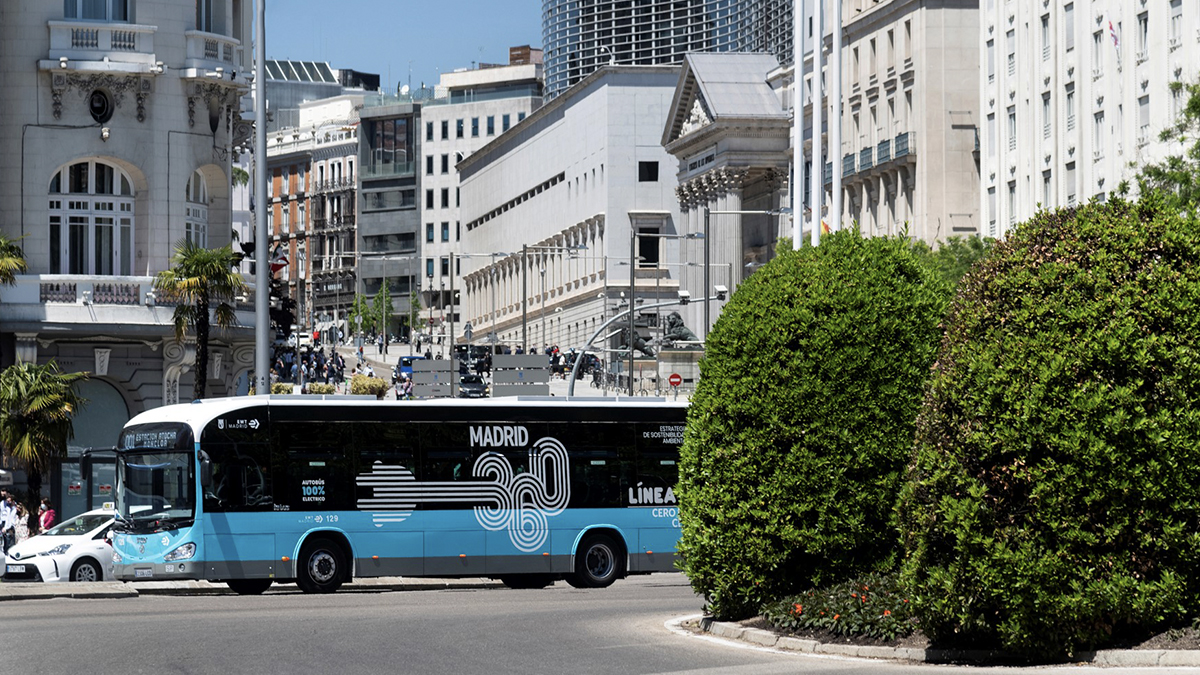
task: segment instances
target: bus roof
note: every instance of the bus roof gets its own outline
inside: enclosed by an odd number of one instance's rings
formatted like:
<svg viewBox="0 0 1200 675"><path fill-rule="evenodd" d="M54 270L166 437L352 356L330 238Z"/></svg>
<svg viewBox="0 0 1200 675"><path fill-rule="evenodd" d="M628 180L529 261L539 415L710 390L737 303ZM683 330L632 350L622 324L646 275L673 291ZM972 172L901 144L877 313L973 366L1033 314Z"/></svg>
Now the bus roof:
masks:
<svg viewBox="0 0 1200 675"><path fill-rule="evenodd" d="M686 409L687 402L672 402L654 398L638 397L603 398L599 397L508 397L473 399L456 399L444 398L406 401L378 400L371 396L279 395L243 396L198 400L191 403L162 406L140 413L132 418L126 425L170 422L187 423L197 432L218 416L252 406L337 408L349 405L394 408L425 408L486 409L499 407L544 409L548 407L567 409L596 408L669 408Z"/></svg>

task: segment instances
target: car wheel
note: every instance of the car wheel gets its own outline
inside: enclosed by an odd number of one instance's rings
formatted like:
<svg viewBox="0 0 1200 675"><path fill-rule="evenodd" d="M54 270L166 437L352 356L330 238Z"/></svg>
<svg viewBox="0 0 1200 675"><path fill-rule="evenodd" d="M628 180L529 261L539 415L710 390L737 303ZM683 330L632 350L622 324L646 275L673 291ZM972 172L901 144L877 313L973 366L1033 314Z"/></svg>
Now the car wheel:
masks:
<svg viewBox="0 0 1200 675"><path fill-rule="evenodd" d="M239 579L237 580L228 580L225 582L229 588L239 595L259 595L263 593L272 585L272 579Z"/></svg>
<svg viewBox="0 0 1200 675"><path fill-rule="evenodd" d="M340 546L328 539L318 538L305 543L299 559L300 566L297 572L297 584L301 590L307 593L332 593L340 587L346 574L345 556Z"/></svg>
<svg viewBox="0 0 1200 675"><path fill-rule="evenodd" d="M72 567L69 580L77 582L93 582L102 580L102 575L99 564L95 561L89 558L85 558L76 562Z"/></svg>
<svg viewBox="0 0 1200 675"><path fill-rule="evenodd" d="M566 577L566 581L575 588L601 588L609 586L618 578L623 576L623 563L620 548L611 537L601 534L585 537L575 557L575 572Z"/></svg>

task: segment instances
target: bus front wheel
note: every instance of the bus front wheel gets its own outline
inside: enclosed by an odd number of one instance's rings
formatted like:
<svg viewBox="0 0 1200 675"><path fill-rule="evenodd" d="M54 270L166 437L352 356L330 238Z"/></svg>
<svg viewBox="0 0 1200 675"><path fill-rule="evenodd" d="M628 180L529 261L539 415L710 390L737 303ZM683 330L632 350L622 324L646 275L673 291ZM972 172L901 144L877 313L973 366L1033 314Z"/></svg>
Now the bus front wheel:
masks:
<svg viewBox="0 0 1200 675"><path fill-rule="evenodd" d="M340 587L346 575L346 558L340 546L327 539L320 538L311 540L302 548L297 573L297 586L306 593L332 593Z"/></svg>
<svg viewBox="0 0 1200 675"><path fill-rule="evenodd" d="M576 588L602 588L611 585L615 580L623 575L623 566L620 553L621 549L611 537L601 534L596 534L585 538L579 549L575 559L574 573L566 576L566 582Z"/></svg>
<svg viewBox="0 0 1200 675"><path fill-rule="evenodd" d="M263 593L272 585L272 579L232 579L225 582L230 589L239 595L259 595Z"/></svg>

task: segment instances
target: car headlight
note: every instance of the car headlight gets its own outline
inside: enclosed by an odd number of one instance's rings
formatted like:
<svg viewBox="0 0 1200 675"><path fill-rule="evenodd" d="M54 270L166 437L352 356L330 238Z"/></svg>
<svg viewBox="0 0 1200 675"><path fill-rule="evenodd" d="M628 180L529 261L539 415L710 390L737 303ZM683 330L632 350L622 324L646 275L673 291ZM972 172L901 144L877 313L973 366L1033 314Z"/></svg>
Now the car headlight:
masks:
<svg viewBox="0 0 1200 675"><path fill-rule="evenodd" d="M187 543L177 548L169 553L164 557L164 561L174 561L191 559L195 555L196 549L196 545L193 543Z"/></svg>
<svg viewBox="0 0 1200 675"><path fill-rule="evenodd" d="M114 564L119 564L123 563L123 559L119 552L114 549L113 552L112 560Z"/></svg>
<svg viewBox="0 0 1200 675"><path fill-rule="evenodd" d="M67 552L71 546L71 544L63 544L46 551L39 554L38 555L46 556L59 555L63 554Z"/></svg>

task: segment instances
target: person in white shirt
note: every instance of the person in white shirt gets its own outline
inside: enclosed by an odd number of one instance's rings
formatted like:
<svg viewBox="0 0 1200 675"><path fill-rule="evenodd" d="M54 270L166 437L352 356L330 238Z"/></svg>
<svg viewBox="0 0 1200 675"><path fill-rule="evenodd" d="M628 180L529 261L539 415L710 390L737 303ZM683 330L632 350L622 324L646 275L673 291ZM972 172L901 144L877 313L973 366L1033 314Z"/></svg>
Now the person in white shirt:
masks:
<svg viewBox="0 0 1200 675"><path fill-rule="evenodd" d="M9 548L15 544L15 529L17 518L17 511L15 501L11 494L6 490L0 490L0 536L0 554L5 554Z"/></svg>

